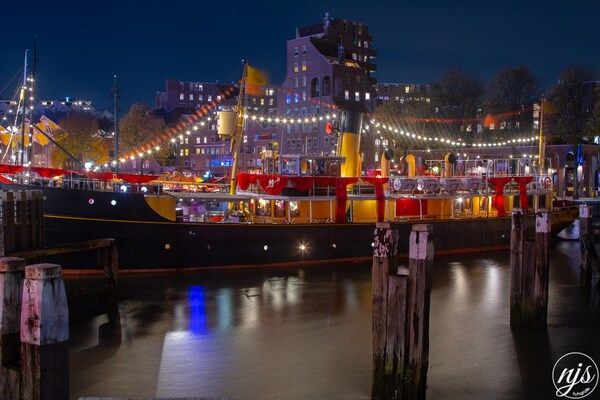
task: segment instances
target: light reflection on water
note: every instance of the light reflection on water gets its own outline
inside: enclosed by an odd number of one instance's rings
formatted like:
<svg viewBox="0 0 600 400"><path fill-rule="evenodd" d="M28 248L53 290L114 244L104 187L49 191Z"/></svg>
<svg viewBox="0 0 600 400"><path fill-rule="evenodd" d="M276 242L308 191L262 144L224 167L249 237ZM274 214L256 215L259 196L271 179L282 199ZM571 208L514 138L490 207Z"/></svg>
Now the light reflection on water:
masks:
<svg viewBox="0 0 600 400"><path fill-rule="evenodd" d="M287 271L253 271L204 275L192 274L144 276L122 276L119 289L122 299L119 305L122 327L109 329L105 317L81 318L71 323L71 386L72 396L97 396L174 397L197 396L231 397L237 399L301 399L314 398L365 399L370 397L371 371L371 289L369 266L354 265ZM552 398L552 385L549 379L553 361L568 351L583 351L599 356L598 327L577 287L578 248L574 242L557 243L552 256L549 323L548 332L512 331L508 323L508 252L435 259L431 309L429 399L470 398ZM70 292L96 283L93 278L68 279L67 287Z"/></svg>

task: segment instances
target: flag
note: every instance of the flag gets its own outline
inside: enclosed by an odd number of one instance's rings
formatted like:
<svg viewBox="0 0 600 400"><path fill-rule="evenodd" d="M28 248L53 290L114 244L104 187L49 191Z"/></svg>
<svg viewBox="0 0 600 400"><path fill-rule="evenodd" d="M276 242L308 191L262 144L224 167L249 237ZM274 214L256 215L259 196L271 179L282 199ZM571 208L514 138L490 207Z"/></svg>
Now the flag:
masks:
<svg viewBox="0 0 600 400"><path fill-rule="evenodd" d="M268 78L265 72L253 67L248 64L246 74L245 89L247 94L253 96L259 96L264 94L264 89L268 82Z"/></svg>

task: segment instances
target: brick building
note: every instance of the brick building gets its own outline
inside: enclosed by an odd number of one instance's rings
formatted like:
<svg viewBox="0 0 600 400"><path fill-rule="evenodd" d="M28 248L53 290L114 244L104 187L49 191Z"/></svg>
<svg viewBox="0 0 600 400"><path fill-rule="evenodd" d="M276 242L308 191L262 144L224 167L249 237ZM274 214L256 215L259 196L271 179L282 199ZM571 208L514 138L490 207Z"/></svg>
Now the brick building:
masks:
<svg viewBox="0 0 600 400"><path fill-rule="evenodd" d="M375 79L370 75L377 69L373 62L376 52L372 47L373 39L366 25L358 22L331 18L327 13L322 23L298 28L295 38L287 41L287 75L279 90L278 110L286 116L297 117L310 117L334 112L340 108L357 107L367 112L375 93ZM336 152L337 137L326 135L323 122L296 124L280 127L281 152L285 154L331 154ZM362 145L364 158L368 158L369 151ZM369 144L369 140L365 140L364 144Z"/></svg>

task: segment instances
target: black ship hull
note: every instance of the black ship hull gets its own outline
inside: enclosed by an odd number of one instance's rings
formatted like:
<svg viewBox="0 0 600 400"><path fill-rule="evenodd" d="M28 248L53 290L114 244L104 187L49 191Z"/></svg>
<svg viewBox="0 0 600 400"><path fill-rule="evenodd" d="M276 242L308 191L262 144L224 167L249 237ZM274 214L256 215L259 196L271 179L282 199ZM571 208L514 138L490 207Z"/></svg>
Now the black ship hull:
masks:
<svg viewBox="0 0 600 400"><path fill-rule="evenodd" d="M120 267L126 269L173 269L271 265L276 266L305 262L329 262L368 259L372 254L374 223L324 224L245 224L172 222L160 216L146 202L143 195L11 185L2 189L36 189L44 192L44 239L47 246L100 238L115 238L118 249ZM436 254L442 254L490 250L508 248L510 241L510 217L482 219L453 219L428 222L433 224ZM561 230L576 217L575 211L553 212L553 230ZM419 221L397 223L400 231L399 253L408 253L408 238L411 226ZM95 268L80 257L61 260L67 268Z"/></svg>

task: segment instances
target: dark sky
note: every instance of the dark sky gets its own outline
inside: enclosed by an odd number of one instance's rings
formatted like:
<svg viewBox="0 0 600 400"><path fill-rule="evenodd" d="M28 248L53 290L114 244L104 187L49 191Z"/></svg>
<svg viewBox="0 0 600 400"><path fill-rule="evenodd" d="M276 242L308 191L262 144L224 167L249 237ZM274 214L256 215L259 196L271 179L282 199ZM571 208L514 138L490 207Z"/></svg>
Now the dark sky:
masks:
<svg viewBox="0 0 600 400"><path fill-rule="evenodd" d="M172 77L189 80L226 82L238 78L241 72L240 61L244 58L270 72L272 81L279 84L283 78L285 63L285 41L294 36L296 27L321 21L326 11L339 18L357 19L369 25L379 54L376 60L379 69L376 75L380 81L423 82L435 81L444 68L457 67L473 72L484 80L501 67L520 64L529 65L543 85L549 84L563 67L578 63L600 68L600 0L528 1L485 0L473 1L426 0L422 1L265 1L133 0L49 1L34 0L25 2L7 1L1 7L3 39L0 49L0 90L21 67L24 49L31 46L36 34L40 56L38 71L38 98L60 98L66 96L91 99L102 109L110 106L109 94L114 72L121 77L124 107L135 101L153 102L155 92L163 88L165 78ZM11 97L8 89L0 97Z"/></svg>

